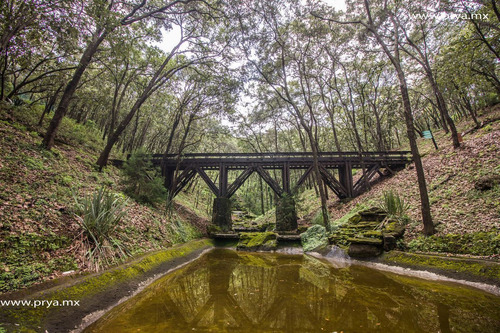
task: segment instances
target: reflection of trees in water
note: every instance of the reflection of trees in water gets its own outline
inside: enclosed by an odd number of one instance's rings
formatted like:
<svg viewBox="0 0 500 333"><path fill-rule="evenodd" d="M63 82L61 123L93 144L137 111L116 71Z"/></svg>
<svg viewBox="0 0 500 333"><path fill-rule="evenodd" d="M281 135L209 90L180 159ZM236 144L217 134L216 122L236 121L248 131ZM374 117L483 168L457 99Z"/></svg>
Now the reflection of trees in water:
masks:
<svg viewBox="0 0 500 333"><path fill-rule="evenodd" d="M312 257L293 258L248 254L224 253L223 257L216 251L207 255L206 259L209 265L208 292L210 296L206 298L202 306L185 306L193 303L183 301L195 296L181 297L177 294L170 293L169 298L182 300L175 303L183 310L173 309L175 313L191 313L186 324L193 327L219 327L249 329L253 327L284 330L285 331L331 329L377 328L383 324L384 330L425 330L418 325L423 321L415 307L407 306L414 300L412 296L396 286L384 274L371 270L367 273L363 268L353 268L342 270L333 269L328 265ZM183 287L172 288L189 292L192 288L185 286L190 280L178 281Z"/></svg>
<svg viewBox="0 0 500 333"><path fill-rule="evenodd" d="M454 298L445 293L434 292L429 288L420 288L386 274L365 267L353 266L342 269L337 269L322 261L308 256L287 256L268 254L248 254L225 250L217 250L209 253L196 262L166 279L159 281L134 303L124 305L121 310L134 328L145 327L140 325L141 321L147 322L148 331L174 330L185 331L193 329L204 331L272 331L299 332L322 331L343 331L425 332L434 331L449 332L458 326L459 331L469 324L463 323L461 318L454 318L450 322L450 314L458 310L453 308ZM482 328L483 332L499 326L494 316L490 327ZM476 311L459 310L466 314Z"/></svg>

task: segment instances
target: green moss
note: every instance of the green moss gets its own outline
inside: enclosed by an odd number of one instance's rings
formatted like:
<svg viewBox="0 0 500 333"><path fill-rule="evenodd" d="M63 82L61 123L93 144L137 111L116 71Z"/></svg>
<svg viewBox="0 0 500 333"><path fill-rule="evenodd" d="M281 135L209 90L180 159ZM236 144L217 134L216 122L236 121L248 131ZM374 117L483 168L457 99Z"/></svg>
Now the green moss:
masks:
<svg viewBox="0 0 500 333"><path fill-rule="evenodd" d="M394 263L400 265L423 269L436 269L451 273L462 273L466 275L480 277L500 282L500 264L493 262L482 261L469 259L455 258L445 258L437 256L422 255L398 252L393 251L385 254L383 260L389 263Z"/></svg>
<svg viewBox="0 0 500 333"><path fill-rule="evenodd" d="M276 238L276 234L272 232L245 232L240 234L240 240L237 247L240 250L270 250L275 249L277 245Z"/></svg>
<svg viewBox="0 0 500 333"><path fill-rule="evenodd" d="M357 237L356 237L352 238L348 238L348 242L350 243L361 244L377 245L382 245L383 242L382 239L376 238Z"/></svg>
<svg viewBox="0 0 500 333"><path fill-rule="evenodd" d="M326 233L326 231L324 227L320 225L315 225L310 227L307 231L301 234L301 241L304 251L312 251L318 248L328 245L328 239Z"/></svg>
<svg viewBox="0 0 500 333"><path fill-rule="evenodd" d="M370 230L362 233L363 237L374 238L378 238L382 237L382 231L378 230Z"/></svg>
<svg viewBox="0 0 500 333"><path fill-rule="evenodd" d="M434 252L463 254L482 255L489 255L500 254L500 237L497 231L493 231L489 232L478 232L466 234L449 234L441 236L419 237L408 243L408 249L411 251Z"/></svg>

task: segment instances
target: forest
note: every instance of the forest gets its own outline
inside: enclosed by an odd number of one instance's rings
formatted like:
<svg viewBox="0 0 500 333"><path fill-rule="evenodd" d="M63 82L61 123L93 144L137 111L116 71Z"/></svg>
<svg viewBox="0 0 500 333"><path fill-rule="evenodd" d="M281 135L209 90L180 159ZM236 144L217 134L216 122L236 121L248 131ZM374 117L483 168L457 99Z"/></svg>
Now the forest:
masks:
<svg viewBox="0 0 500 333"><path fill-rule="evenodd" d="M220 229L210 226L216 198L205 177L218 185L219 172L209 169L191 179L177 196L167 187L164 172L150 163L154 154L163 166L170 160L177 161L176 175L181 174L180 163L188 154L261 154L284 153L310 154L313 164L306 180L301 170L290 170L291 183L302 183L293 194L299 241L301 232L323 228L323 241L347 249L354 238L377 242L387 233L398 234L391 248L412 253L442 253L485 258L498 262L500 251L499 161L500 115L500 4L493 0L114 0L3 0L0 5L0 294L75 273L101 271L136 256L205 237ZM366 184L366 192L339 199L326 182L319 161L327 153L383 153L406 152L411 163L385 181L379 169L380 183ZM262 226L261 241L269 242L281 201L269 182L285 187L280 171L270 170L265 174L251 173L231 198L233 225L244 228ZM482 280L500 282L500 267L488 268ZM355 182L368 174L363 165L349 175ZM374 230L352 233L353 225L361 221ZM242 177L236 169L228 172L229 184ZM362 221L371 209L377 217Z"/></svg>
<svg viewBox="0 0 500 333"><path fill-rule="evenodd" d="M499 10L496 1L369 1L347 1L345 12L320 1L171 1L12 1L2 4L2 22L0 99L17 105L30 104L41 111L38 124L43 130L43 147L53 148L62 119L67 117L98 131L105 143L96 164L101 168L107 165L111 153L118 155L142 149L149 153L181 154L191 152L345 151L386 151L409 143L417 168L419 183L425 193L415 139L428 129L441 129L450 134L450 143L457 149L460 145L455 122L470 117L479 128L477 110L498 102L500 83L498 75L499 47ZM160 47L163 36L173 39L167 48Z"/></svg>

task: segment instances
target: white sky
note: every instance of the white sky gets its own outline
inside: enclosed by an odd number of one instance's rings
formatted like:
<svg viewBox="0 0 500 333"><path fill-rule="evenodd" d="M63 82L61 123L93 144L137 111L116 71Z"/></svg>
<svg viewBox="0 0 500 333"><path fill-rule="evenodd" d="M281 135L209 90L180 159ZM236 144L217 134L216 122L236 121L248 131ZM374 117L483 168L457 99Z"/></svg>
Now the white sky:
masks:
<svg viewBox="0 0 500 333"><path fill-rule="evenodd" d="M162 42L157 43L153 43L153 45L157 46L161 49L166 52L170 51L180 40L180 29L178 26L174 26L172 30L168 31L162 29L162 34L163 38ZM338 10L346 11L346 7L345 0L320 0Z"/></svg>
<svg viewBox="0 0 500 333"><path fill-rule="evenodd" d="M169 31L163 30L162 31L163 40L158 43L153 43L153 45L157 46L164 51L168 52L179 42L180 38L180 29L178 26L174 26L172 30ZM337 10L345 11L346 7L345 0L320 0L330 6L331 6ZM238 103L237 110L245 114L247 113L246 107L247 108L254 102L247 96L241 96L242 100ZM227 119L221 119L221 123L226 126L230 127L237 126L234 124ZM249 106L244 106L247 104Z"/></svg>

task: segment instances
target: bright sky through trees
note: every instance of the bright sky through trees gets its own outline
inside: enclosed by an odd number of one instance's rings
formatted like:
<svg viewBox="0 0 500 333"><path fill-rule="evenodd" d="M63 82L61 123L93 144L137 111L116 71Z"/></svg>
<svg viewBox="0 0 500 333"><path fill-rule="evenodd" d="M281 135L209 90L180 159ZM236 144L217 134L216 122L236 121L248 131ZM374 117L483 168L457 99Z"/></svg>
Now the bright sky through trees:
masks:
<svg viewBox="0 0 500 333"><path fill-rule="evenodd" d="M178 42L180 39L180 29L178 26L174 26L172 30L168 31L162 30L162 34L163 38L162 42L158 43L153 43L153 45L156 45L166 52L171 50ZM345 11L346 7L345 0L322 0L322 1L338 10Z"/></svg>

